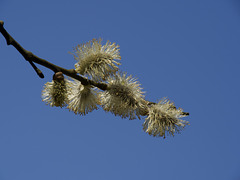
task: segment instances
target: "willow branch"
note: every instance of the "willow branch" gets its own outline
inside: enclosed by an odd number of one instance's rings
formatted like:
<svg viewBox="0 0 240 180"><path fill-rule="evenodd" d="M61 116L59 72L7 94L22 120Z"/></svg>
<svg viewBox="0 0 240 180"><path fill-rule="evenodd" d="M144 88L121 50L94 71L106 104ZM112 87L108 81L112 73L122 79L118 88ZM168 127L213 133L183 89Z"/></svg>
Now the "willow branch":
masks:
<svg viewBox="0 0 240 180"><path fill-rule="evenodd" d="M6 40L7 44L7 45L11 45L15 47L20 54L24 57L26 61L28 61L37 73L40 76L38 77L44 78L44 77L41 71L37 68L33 62L34 62L43 66L49 69L50 69L56 73L57 72L61 72L66 75L73 78L78 80L84 85L92 85L99 88L99 89L104 90L104 91L108 89L108 85L105 83L99 83L81 76L77 74L75 70L73 69L66 69L51 63L33 54L32 52L28 51L21 46L5 29L4 26L3 28L4 22L2 21L0 21L0 31ZM150 106L157 103L155 103L148 101L145 100L148 106ZM186 116L190 114L187 112L186 112L181 113ZM144 116L147 114L141 114ZM171 108L176 108L175 106Z"/></svg>

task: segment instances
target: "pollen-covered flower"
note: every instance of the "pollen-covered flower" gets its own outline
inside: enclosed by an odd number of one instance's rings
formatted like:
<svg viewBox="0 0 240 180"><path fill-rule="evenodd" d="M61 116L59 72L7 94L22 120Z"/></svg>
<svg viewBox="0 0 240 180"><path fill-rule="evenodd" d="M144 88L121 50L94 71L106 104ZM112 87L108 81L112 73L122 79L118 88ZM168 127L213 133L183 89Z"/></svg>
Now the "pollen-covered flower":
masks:
<svg viewBox="0 0 240 180"><path fill-rule="evenodd" d="M48 105L52 106L61 107L61 108L65 106L68 102L68 94L70 90L69 86L71 83L69 80L65 79L61 81L52 80L54 81L48 82L46 83L42 91L42 100Z"/></svg>
<svg viewBox="0 0 240 180"><path fill-rule="evenodd" d="M160 101L156 104L153 104L149 109L149 113L143 125L143 129L150 135L163 137L165 138L166 133L169 135L174 136L174 133L180 133L180 132L185 126L189 124L188 122L180 119L181 118L186 116L183 112L181 108L177 109L176 108L173 103L166 99Z"/></svg>
<svg viewBox="0 0 240 180"><path fill-rule="evenodd" d="M143 93L141 90L140 85L135 79L130 76L126 77L126 74L121 74L119 73L114 76L108 78L108 90L105 91L101 93L100 97L101 105L102 105L104 110L112 112L113 114L121 116L123 118L129 117L129 119L136 119L136 115L140 120L140 114L142 113L139 111L143 109L142 105Z"/></svg>
<svg viewBox="0 0 240 180"><path fill-rule="evenodd" d="M75 58L78 62L75 64L75 68L76 72L83 75L87 75L93 78L94 80L99 81L104 80L110 75L114 74L118 69L117 65L121 64L115 60L120 60L121 58L119 50L119 46L114 43L109 42L109 41L104 45L101 44L102 39L97 40L93 39L85 44L79 45L76 48L76 52Z"/></svg>
<svg viewBox="0 0 240 180"><path fill-rule="evenodd" d="M82 83L78 81L74 81L73 84L72 88L71 93L69 96L69 104L67 108L72 111L76 114L84 115L94 110L95 109L97 109L97 103L98 101L96 93L91 87L92 86L85 86L81 84Z"/></svg>

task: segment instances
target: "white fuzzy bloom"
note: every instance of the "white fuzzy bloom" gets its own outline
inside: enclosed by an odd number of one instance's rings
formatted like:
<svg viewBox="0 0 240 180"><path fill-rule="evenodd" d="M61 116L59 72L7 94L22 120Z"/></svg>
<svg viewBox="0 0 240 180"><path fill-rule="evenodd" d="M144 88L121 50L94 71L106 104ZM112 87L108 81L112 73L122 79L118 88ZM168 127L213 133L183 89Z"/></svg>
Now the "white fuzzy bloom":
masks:
<svg viewBox="0 0 240 180"><path fill-rule="evenodd" d="M143 125L143 129L150 135L164 137L165 139L165 135L166 133L169 135L174 136L174 133L180 133L180 132L185 126L189 124L188 122L180 119L181 118L186 116L187 115L183 115L183 110L179 108L177 110L173 103L166 99L163 100L159 101L159 103L152 105L149 109L149 114L145 121Z"/></svg>
<svg viewBox="0 0 240 180"><path fill-rule="evenodd" d="M98 101L96 93L91 87L92 86L85 86L80 83L82 82L76 81L74 80L72 88L71 93L69 96L69 101L68 106L67 108L72 111L76 114L84 115L94 110L95 109L97 109L97 103Z"/></svg>
<svg viewBox="0 0 240 180"><path fill-rule="evenodd" d="M97 40L93 39L85 44L79 45L76 48L76 53L75 58L78 62L75 64L75 68L76 72L81 74L90 76L93 80L99 81L104 80L110 75L115 74L118 69L117 65L120 65L120 63L114 60L120 60L121 58L119 50L119 46L114 43L109 42L109 41L104 45L101 44L102 39Z"/></svg>
<svg viewBox="0 0 240 180"><path fill-rule="evenodd" d="M68 102L68 94L70 91L70 89L71 81L64 79L64 80L60 82L56 81L47 82L44 87L42 91L42 100L48 105L52 106L61 107L61 108L65 106Z"/></svg>
<svg viewBox="0 0 240 180"><path fill-rule="evenodd" d="M112 112L113 114L121 116L123 118L129 117L129 119L136 119L136 115L140 120L140 111L142 107L141 103L144 96L143 97L143 92L141 91L140 84L134 79L130 76L126 77L126 74L122 74L122 75L118 73L114 76L108 78L108 90L101 92L100 96L100 100L101 104L102 105L104 110Z"/></svg>

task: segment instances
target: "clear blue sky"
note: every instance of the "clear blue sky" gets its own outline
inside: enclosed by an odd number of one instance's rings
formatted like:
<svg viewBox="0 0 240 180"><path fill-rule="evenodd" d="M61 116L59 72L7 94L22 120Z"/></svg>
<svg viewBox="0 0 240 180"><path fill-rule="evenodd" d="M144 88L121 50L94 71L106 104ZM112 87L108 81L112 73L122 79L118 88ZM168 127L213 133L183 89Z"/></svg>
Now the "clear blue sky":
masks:
<svg viewBox="0 0 240 180"><path fill-rule="evenodd" d="M38 66L44 73L45 79L39 79L30 66L12 46L7 46L4 38L0 34L0 66L1 84L0 92L1 96L0 113L0 180L136 180L240 180L240 136L239 132L240 122L239 114L240 88L240 0L203 0L199 1L187 0L150 0L146 1L136 0L70 0L66 1L48 0L35 1L31 0L0 0L0 19L5 21L5 28L22 46L40 57L48 60L53 63L71 69L75 61L69 52L77 45L99 37L119 44L122 58L121 70L129 73L138 78L146 92L146 98L151 101L157 101L163 97L167 97L175 102L177 107L181 107L191 115L186 120L190 121L190 125L180 134L165 139L151 137L142 130L144 119L131 121L117 117L100 109L85 116L79 116L60 108L51 108L41 101L41 91L44 84L52 78L52 72L44 67Z"/></svg>

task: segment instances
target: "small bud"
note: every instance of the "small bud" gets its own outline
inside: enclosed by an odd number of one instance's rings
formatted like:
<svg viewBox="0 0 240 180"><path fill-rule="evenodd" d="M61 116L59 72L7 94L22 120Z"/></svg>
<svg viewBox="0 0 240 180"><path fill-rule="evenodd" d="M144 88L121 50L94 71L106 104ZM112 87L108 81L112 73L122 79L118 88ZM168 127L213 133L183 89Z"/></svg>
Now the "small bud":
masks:
<svg viewBox="0 0 240 180"><path fill-rule="evenodd" d="M58 72L53 75L53 80L59 82L63 81L64 80L64 76L62 72Z"/></svg>

